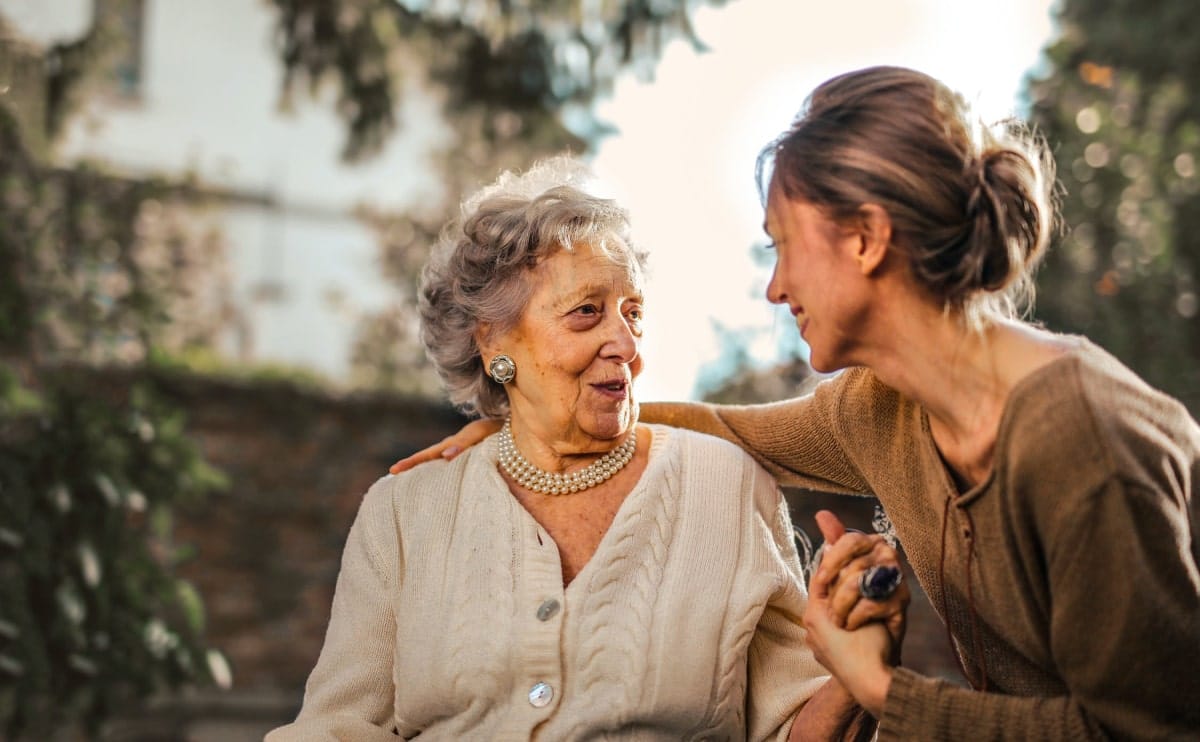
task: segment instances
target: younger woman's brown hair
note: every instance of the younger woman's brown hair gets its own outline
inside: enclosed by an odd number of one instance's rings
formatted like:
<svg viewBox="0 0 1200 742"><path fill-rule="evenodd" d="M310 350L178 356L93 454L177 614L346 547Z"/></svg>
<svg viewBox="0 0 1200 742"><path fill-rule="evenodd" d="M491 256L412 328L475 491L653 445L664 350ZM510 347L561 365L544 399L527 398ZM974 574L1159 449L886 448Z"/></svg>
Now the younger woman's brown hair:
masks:
<svg viewBox="0 0 1200 742"><path fill-rule="evenodd" d="M1055 221L1054 165L1042 141L1013 120L990 128L974 120L963 98L929 75L903 68L873 67L834 77L816 89L791 127L761 152L758 163L759 181L766 191L776 187L785 197L810 202L838 221L852 224L864 204L879 204L891 218L893 243L907 258L914 279L946 307L964 312L974 325L992 315L1012 316L1032 304L1032 275L1044 252Z"/></svg>

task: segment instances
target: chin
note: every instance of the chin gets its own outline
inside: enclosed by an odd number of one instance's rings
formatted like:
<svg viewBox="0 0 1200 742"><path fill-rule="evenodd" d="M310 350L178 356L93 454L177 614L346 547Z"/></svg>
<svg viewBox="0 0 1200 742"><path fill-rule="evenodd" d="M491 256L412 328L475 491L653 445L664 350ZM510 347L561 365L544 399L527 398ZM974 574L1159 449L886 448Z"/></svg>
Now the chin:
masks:
<svg viewBox="0 0 1200 742"><path fill-rule="evenodd" d="M832 364L827 363L818 357L810 356L809 365L813 370L819 373L830 373L837 370L837 367Z"/></svg>
<svg viewBox="0 0 1200 742"><path fill-rule="evenodd" d="M625 405L619 410L596 413L584 428L592 436L601 440L609 440L618 438L630 430L636 422L638 409L636 404Z"/></svg>
<svg viewBox="0 0 1200 742"><path fill-rule="evenodd" d="M846 367L847 363L839 359L815 351L810 347L810 356L808 362L809 366L816 372L824 374L832 373L840 370Z"/></svg>

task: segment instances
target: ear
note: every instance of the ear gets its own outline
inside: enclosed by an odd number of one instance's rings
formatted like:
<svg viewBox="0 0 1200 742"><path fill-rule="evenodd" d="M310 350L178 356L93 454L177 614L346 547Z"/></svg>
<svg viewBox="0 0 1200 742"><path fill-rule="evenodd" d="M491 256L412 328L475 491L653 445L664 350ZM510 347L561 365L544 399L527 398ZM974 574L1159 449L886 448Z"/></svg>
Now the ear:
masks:
<svg viewBox="0 0 1200 742"><path fill-rule="evenodd" d="M492 335L492 325L489 323L479 323L474 333L474 339L483 359L485 361L497 352L491 345Z"/></svg>
<svg viewBox="0 0 1200 742"><path fill-rule="evenodd" d="M889 214L878 204L868 203L859 208L859 242L855 250L855 256L863 275L870 275L876 272L884 262L891 244L892 226Z"/></svg>

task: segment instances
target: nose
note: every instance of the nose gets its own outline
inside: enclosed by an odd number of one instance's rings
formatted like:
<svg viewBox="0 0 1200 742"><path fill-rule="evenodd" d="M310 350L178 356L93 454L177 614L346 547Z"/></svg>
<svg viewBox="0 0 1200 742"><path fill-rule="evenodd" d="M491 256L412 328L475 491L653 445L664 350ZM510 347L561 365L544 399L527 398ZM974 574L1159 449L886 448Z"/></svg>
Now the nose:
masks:
<svg viewBox="0 0 1200 742"><path fill-rule="evenodd" d="M771 278L766 289L766 297L769 302L775 304L782 304L787 302L788 298L786 293L782 287L782 283L779 277L779 267L777 261L772 271Z"/></svg>
<svg viewBox="0 0 1200 742"><path fill-rule="evenodd" d="M630 364L638 357L640 348L640 333L631 326L630 321L620 314L615 312L606 321L606 338L601 353L604 357L625 364Z"/></svg>

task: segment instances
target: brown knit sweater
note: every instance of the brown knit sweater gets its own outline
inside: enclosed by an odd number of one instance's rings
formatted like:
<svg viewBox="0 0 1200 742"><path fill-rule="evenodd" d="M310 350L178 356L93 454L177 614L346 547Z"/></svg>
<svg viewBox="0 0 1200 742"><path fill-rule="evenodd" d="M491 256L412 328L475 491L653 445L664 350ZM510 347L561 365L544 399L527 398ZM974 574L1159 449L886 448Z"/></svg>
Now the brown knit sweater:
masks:
<svg viewBox="0 0 1200 742"><path fill-rule="evenodd" d="M784 483L847 493L874 493L885 507L920 582L951 631L970 681L982 693L897 668L880 722L879 739L1200 739L1200 510L1194 490L1200 483L1200 428L1180 404L1149 387L1102 349L1080 338L1077 350L1029 375L1013 389L999 426L992 475L967 493L958 493L936 450L924 410L862 369L847 370L803 398L756 406L644 404L641 418L709 432L740 444Z"/></svg>

